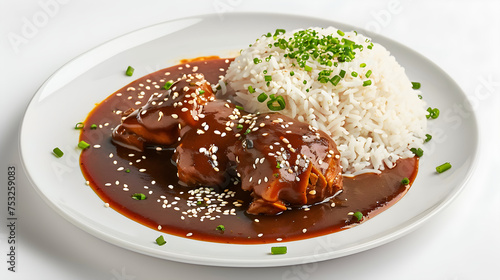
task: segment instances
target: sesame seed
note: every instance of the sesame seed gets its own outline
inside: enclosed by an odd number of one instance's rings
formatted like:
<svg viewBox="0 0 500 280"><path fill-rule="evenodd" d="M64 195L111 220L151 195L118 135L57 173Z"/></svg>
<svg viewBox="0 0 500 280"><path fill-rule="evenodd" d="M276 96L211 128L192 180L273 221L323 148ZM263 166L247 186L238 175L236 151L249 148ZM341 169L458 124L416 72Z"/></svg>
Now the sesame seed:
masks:
<svg viewBox="0 0 500 280"><path fill-rule="evenodd" d="M109 203L105 203L104 205L107 209L108 208L110 207Z"/></svg>

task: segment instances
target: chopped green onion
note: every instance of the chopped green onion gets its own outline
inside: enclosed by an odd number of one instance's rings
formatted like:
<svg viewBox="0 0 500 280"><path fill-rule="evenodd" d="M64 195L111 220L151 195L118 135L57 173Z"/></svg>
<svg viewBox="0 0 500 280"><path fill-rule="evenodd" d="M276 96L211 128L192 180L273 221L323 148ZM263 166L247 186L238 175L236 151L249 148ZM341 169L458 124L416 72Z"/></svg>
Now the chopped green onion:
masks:
<svg viewBox="0 0 500 280"><path fill-rule="evenodd" d="M363 215L360 211L356 211L358 212L353 213L353 216L357 218L357 221L361 221L363 217Z"/></svg>
<svg viewBox="0 0 500 280"><path fill-rule="evenodd" d="M236 109L240 110L244 110L245 109L241 106L237 105L236 106L235 105Z"/></svg>
<svg viewBox="0 0 500 280"><path fill-rule="evenodd" d="M252 86L248 86L248 89L249 93L254 93L255 91L255 90Z"/></svg>
<svg viewBox="0 0 500 280"><path fill-rule="evenodd" d="M263 70L263 74L267 74L268 71L267 70Z"/></svg>
<svg viewBox="0 0 500 280"><path fill-rule="evenodd" d="M343 77L344 79L346 72L345 70L341 70L339 73L339 75L342 79Z"/></svg>
<svg viewBox="0 0 500 280"><path fill-rule="evenodd" d="M339 36L343 36L346 34L342 31L340 30L337 30L337 34L341 35Z"/></svg>
<svg viewBox="0 0 500 280"><path fill-rule="evenodd" d="M294 74L294 71L291 71L290 74L290 76L294 76L295 72Z"/></svg>
<svg viewBox="0 0 500 280"><path fill-rule="evenodd" d="M144 200L146 199L146 195L142 193L134 193L132 196L133 199L138 200Z"/></svg>
<svg viewBox="0 0 500 280"><path fill-rule="evenodd" d="M61 149L57 147L53 149L53 151L54 155L58 158L62 157L64 154Z"/></svg>
<svg viewBox="0 0 500 280"><path fill-rule="evenodd" d="M372 84L371 80L367 80L363 82L363 86L368 86Z"/></svg>
<svg viewBox="0 0 500 280"><path fill-rule="evenodd" d="M205 90L199 90L199 95L203 95L205 92Z"/></svg>
<svg viewBox="0 0 500 280"><path fill-rule="evenodd" d="M353 77L357 77L358 75L358 73L354 71L352 72L351 73L352 78Z"/></svg>
<svg viewBox="0 0 500 280"><path fill-rule="evenodd" d="M276 168L280 169L281 167L280 163L281 162L277 161Z"/></svg>
<svg viewBox="0 0 500 280"><path fill-rule="evenodd" d="M267 107L272 111L278 111L283 110L286 106L285 100L284 100L283 96L277 96L271 95L271 99L267 102ZM278 105L275 104L278 103Z"/></svg>
<svg viewBox="0 0 500 280"><path fill-rule="evenodd" d="M425 138L424 143L428 142L432 139L432 135L428 134L426 134L426 140Z"/></svg>
<svg viewBox="0 0 500 280"><path fill-rule="evenodd" d="M423 98L422 95L418 95L418 98L421 99Z"/></svg>
<svg viewBox="0 0 500 280"><path fill-rule="evenodd" d="M82 141L79 142L78 145L79 148L84 149L88 148L90 145L91 144L89 144L82 140Z"/></svg>
<svg viewBox="0 0 500 280"><path fill-rule="evenodd" d="M223 225L218 225L216 228L216 230L221 231L225 231L225 226Z"/></svg>
<svg viewBox="0 0 500 280"><path fill-rule="evenodd" d="M371 70L368 70L365 75L367 79L368 78L371 76L372 72Z"/></svg>
<svg viewBox="0 0 500 280"><path fill-rule="evenodd" d="M414 153L417 157L422 157L424 152L423 151L421 148L411 148L410 151Z"/></svg>
<svg viewBox="0 0 500 280"><path fill-rule="evenodd" d="M266 82L272 81L272 76L270 75L266 75L265 74L264 79Z"/></svg>
<svg viewBox="0 0 500 280"><path fill-rule="evenodd" d="M341 78L339 75L336 75L329 81L335 86L340 82Z"/></svg>
<svg viewBox="0 0 500 280"><path fill-rule="evenodd" d="M304 70L308 72L312 71L312 67L307 65L305 65L304 68Z"/></svg>
<svg viewBox="0 0 500 280"><path fill-rule="evenodd" d="M274 36L281 35L286 33L286 30L284 29L276 29L275 34L274 32Z"/></svg>
<svg viewBox="0 0 500 280"><path fill-rule="evenodd" d="M237 129L242 129L243 127L243 125L242 124L238 124L237 127Z"/></svg>
<svg viewBox="0 0 500 280"><path fill-rule="evenodd" d="M253 60L254 64L257 64L262 62L263 61L258 58L254 58Z"/></svg>
<svg viewBox="0 0 500 280"><path fill-rule="evenodd" d="M247 129L244 133L244 135L246 135L250 133L251 131L251 129Z"/></svg>
<svg viewBox="0 0 500 280"><path fill-rule="evenodd" d="M156 239L156 243L160 246L165 245L167 243L164 239L163 235L161 235Z"/></svg>
<svg viewBox="0 0 500 280"><path fill-rule="evenodd" d="M442 173L450 169L453 166L448 162L445 163L440 165L436 167L436 171L439 173Z"/></svg>
<svg viewBox="0 0 500 280"><path fill-rule="evenodd" d="M410 180L406 177L402 179L401 184L406 185L408 185L410 182Z"/></svg>
<svg viewBox="0 0 500 280"><path fill-rule="evenodd" d="M132 76L134 72L134 68L130 66L129 65L126 71L126 75L128 76Z"/></svg>
<svg viewBox="0 0 500 280"><path fill-rule="evenodd" d="M440 113L439 109L435 108L434 109L430 107L427 110L429 114L425 116L428 118L426 119L433 118L431 119L436 119L438 118Z"/></svg>
<svg viewBox="0 0 500 280"><path fill-rule="evenodd" d="M362 68L366 67L366 63L361 63L360 66Z"/></svg>
<svg viewBox="0 0 500 280"><path fill-rule="evenodd" d="M306 85L307 84L307 80L303 80L303 84Z"/></svg>
<svg viewBox="0 0 500 280"><path fill-rule="evenodd" d="M276 247L271 247L271 253L272 255L285 254L287 253L287 247L285 246L274 246Z"/></svg>
<svg viewBox="0 0 500 280"><path fill-rule="evenodd" d="M91 129L97 129L97 125L96 124L92 124L91 127Z"/></svg>
<svg viewBox="0 0 500 280"><path fill-rule="evenodd" d="M269 96L265 93L261 93L257 98L257 100L261 103L265 101L268 97Z"/></svg>
<svg viewBox="0 0 500 280"><path fill-rule="evenodd" d="M167 81L164 86L163 88L166 90L169 90L171 86L172 86L174 82L171 80L169 81Z"/></svg>
<svg viewBox="0 0 500 280"><path fill-rule="evenodd" d="M412 88L415 89L420 89L421 85L419 82L411 82L412 84Z"/></svg>
<svg viewBox="0 0 500 280"><path fill-rule="evenodd" d="M125 172L126 173L130 173L130 169L126 169Z"/></svg>
<svg viewBox="0 0 500 280"><path fill-rule="evenodd" d="M82 122L78 122L77 124L76 122L75 129L83 129L84 127L84 123Z"/></svg>

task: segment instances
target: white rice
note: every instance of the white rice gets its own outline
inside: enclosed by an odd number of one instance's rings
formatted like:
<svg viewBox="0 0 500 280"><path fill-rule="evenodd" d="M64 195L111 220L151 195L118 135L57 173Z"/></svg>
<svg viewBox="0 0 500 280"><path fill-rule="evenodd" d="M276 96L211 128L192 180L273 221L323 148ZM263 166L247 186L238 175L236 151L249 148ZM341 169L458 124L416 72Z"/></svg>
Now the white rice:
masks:
<svg viewBox="0 0 500 280"><path fill-rule="evenodd" d="M356 49L356 55L352 61L339 63L337 67L323 65L312 59L307 60L307 65L313 68L310 72L293 65L297 61L284 57L285 51L277 47L268 47L275 42L273 37L262 37L249 47L243 50L230 66L225 77L225 83L236 92L235 100L243 105L246 110L252 112L270 112L265 102L258 102L256 97L263 92L283 96L287 107L279 112L308 123L328 133L336 143L341 154L341 164L345 174L357 174L369 171L379 172L387 167L392 168L397 159L415 156L409 148L421 148L426 135L426 104L418 97L419 91L412 89L412 85L404 70L384 47L376 43L369 50L370 39L355 32L345 32L344 37L363 46L363 50ZM318 81L318 72L327 69L332 69L335 76L343 69L348 74L335 86L331 83L322 83ZM340 38L335 27L323 28L311 28L323 35L331 34ZM364 74L369 70L373 71L369 78L373 84L367 86L362 85L367 79ZM297 30L277 36L289 39ZM272 80L267 86L264 75L272 75ZM249 85L256 90L253 94L248 92ZM349 74L354 70L359 76L353 77ZM261 63L254 63L254 58L261 59ZM365 63L366 67L360 67L360 63Z"/></svg>

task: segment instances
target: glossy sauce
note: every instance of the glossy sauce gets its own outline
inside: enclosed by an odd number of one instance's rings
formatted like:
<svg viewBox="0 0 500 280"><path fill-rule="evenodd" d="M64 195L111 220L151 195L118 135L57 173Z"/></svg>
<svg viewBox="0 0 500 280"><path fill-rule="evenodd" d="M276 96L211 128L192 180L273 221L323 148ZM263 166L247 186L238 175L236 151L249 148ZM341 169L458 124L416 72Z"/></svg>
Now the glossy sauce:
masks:
<svg viewBox="0 0 500 280"><path fill-rule="evenodd" d="M346 229L359 223L352 213L359 211L364 215L363 222L388 208L400 199L409 190L409 185L402 185L401 180L407 176L412 183L418 171L418 160L414 158L398 161L395 168L383 172L379 175L371 174L359 175L353 178L344 177L344 191L329 201L309 207L288 211L276 216L250 215L245 212L252 199L248 192L241 190L241 186L229 183L217 188L191 188L178 183L177 169L172 160L173 150L169 149L158 150L148 149L144 152L135 151L114 145L111 141L111 131L120 123L124 112L132 108L138 108L145 105L152 93L164 91L163 86L167 81L176 79L185 73L202 72L210 83L216 84L220 76L224 74L231 60L225 59L212 59L210 60L187 60L183 64L155 72L139 79L124 87L96 106L86 119L81 138L92 146L82 152L80 160L83 173L92 188L106 204L122 214L142 224L166 233L199 240L228 243L253 244L304 239L331 233ZM143 200L136 200L131 197L136 193L145 194L147 198ZM90 129L92 124L98 125L97 129ZM224 230L217 229L219 225L224 225Z"/></svg>

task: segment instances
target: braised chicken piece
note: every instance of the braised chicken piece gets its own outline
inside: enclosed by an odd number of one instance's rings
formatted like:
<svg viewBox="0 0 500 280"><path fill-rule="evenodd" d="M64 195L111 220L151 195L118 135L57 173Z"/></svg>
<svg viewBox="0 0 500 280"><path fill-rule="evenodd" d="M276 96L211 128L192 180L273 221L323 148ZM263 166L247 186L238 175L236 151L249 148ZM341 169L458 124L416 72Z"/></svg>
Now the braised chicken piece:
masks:
<svg viewBox="0 0 500 280"><path fill-rule="evenodd" d="M115 128L112 135L114 143L124 147L136 150L143 151L146 145L159 145L170 146L176 144L180 137L184 127L190 128L198 123L200 114L202 113L203 107L206 103L215 99L213 92L209 83L207 83L202 74L186 75L181 79L172 83L168 90L161 91L157 94L152 95L146 105L134 111L123 119L122 123Z"/></svg>
<svg viewBox="0 0 500 280"><path fill-rule="evenodd" d="M253 200L246 211L250 214L261 214L274 215L289 209L316 204L332 197L342 189L342 180L339 153L333 140L325 133L314 128L309 125L277 113L251 114L230 102L216 99L210 85L206 82L201 74L186 76L172 84L171 88L151 97L147 104L126 116L113 132L113 142L125 147L142 151L149 146L161 146L175 148L174 159L177 166L179 181L189 186L226 186L232 180L240 181L241 188L251 193Z"/></svg>
<svg viewBox="0 0 500 280"><path fill-rule="evenodd" d="M253 214L276 214L290 208L316 204L334 195L342 189L342 180L339 153L334 142L327 134L308 125L277 113L257 115L253 118L249 132L241 142L235 146L235 154L237 162L237 171L241 178L241 187L245 190L252 192L253 201L246 212Z"/></svg>

